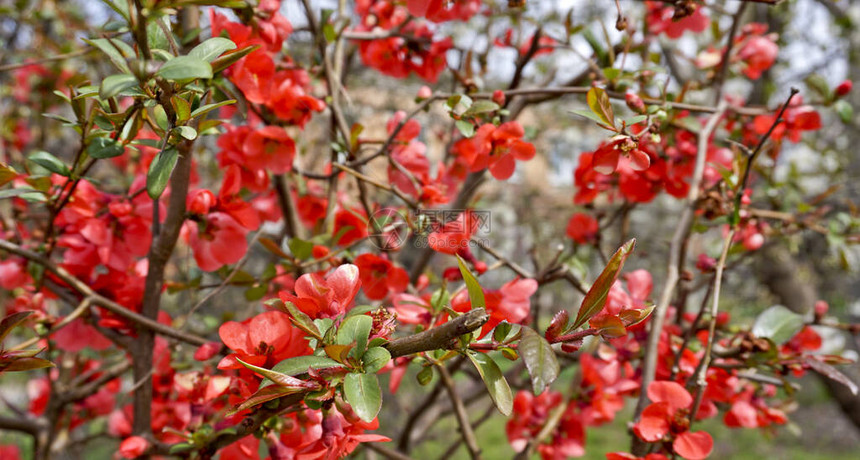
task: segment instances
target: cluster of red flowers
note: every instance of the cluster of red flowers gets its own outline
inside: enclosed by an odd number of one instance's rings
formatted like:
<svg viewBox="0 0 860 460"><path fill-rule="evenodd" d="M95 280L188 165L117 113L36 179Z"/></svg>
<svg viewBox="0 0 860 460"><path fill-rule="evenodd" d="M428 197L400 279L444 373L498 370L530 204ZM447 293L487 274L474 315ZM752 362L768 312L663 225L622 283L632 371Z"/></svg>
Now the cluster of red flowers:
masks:
<svg viewBox="0 0 860 460"><path fill-rule="evenodd" d="M478 9L475 1L457 2L447 9L439 2L409 2L408 7L389 0L360 0L355 7L362 20L354 31L371 33L391 31L390 36L371 40L360 40L358 44L361 58L365 65L395 78L406 78L413 72L429 82L436 82L439 75L447 66L446 52L454 46L451 37L436 39L433 32L427 23L409 18L410 12L419 16L424 16L433 21L467 19Z"/></svg>

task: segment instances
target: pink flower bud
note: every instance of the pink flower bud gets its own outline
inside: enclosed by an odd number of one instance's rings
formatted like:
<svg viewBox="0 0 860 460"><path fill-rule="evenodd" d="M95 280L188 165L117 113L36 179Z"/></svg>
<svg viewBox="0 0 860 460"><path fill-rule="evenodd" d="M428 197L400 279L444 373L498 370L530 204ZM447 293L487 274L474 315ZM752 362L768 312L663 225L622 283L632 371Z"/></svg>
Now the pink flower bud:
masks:
<svg viewBox="0 0 860 460"><path fill-rule="evenodd" d="M431 97L432 97L432 92L431 88L425 85L419 89L419 90L417 94L417 98L421 100L427 99Z"/></svg>
<svg viewBox="0 0 860 460"><path fill-rule="evenodd" d="M632 92L627 92L625 95L625 100L628 107L632 110L637 113L645 113L646 109L645 105L642 99L636 94Z"/></svg>
<svg viewBox="0 0 860 460"><path fill-rule="evenodd" d="M493 93L492 98L493 102L494 102L500 106L504 106L506 101L506 97L503 91L499 90L495 90Z"/></svg>
<svg viewBox="0 0 860 460"><path fill-rule="evenodd" d="M827 302L823 300L819 300L814 304L814 308L815 316L820 318L827 314L828 310L829 310L829 306Z"/></svg>

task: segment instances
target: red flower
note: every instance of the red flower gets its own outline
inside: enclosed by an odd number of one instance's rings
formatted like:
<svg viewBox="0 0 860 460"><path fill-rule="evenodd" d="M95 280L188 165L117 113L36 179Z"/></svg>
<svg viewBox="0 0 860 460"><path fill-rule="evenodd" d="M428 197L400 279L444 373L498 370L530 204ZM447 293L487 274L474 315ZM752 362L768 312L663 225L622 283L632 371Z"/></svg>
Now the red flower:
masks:
<svg viewBox="0 0 860 460"><path fill-rule="evenodd" d="M583 213L575 213L569 221L566 231L566 235L581 245L595 240L599 230L599 225L597 220L591 215Z"/></svg>
<svg viewBox="0 0 860 460"><path fill-rule="evenodd" d="M341 209L335 213L333 234L339 237L334 244L345 246L368 236L368 229L367 216L363 210L357 208L355 209Z"/></svg>
<svg viewBox="0 0 860 460"><path fill-rule="evenodd" d="M380 300L386 297L391 293L400 293L406 290L409 283L409 275L403 268L395 267L391 261L383 257L368 253L358 256L355 260L355 264L359 269L359 276L361 281L361 285L367 297L372 300Z"/></svg>
<svg viewBox="0 0 860 460"><path fill-rule="evenodd" d="M549 390L536 397L528 391L519 391L514 400L513 416L507 423L505 428L509 443L517 452L521 452L527 446L528 442L539 434L548 420L550 413L560 404L564 404L561 393ZM544 460L584 456L585 433L583 424L578 414L574 412L575 406L569 405L560 422L549 438L549 442L538 445L538 451Z"/></svg>
<svg viewBox="0 0 860 460"><path fill-rule="evenodd" d="M646 2L647 12L646 20L649 32L655 34L665 33L670 38L676 39L681 37L685 31L700 32L704 31L709 25L709 18L702 12L702 8L695 6L695 11L691 14L678 20L674 19L676 9L672 6L665 6L666 4L662 2L650 2Z"/></svg>
<svg viewBox="0 0 860 460"><path fill-rule="evenodd" d="M674 452L687 460L697 460L706 458L711 452L713 447L713 440L708 432L689 432L689 409L693 402L693 398L685 388L676 382L666 381L655 381L648 386L647 393L652 403L644 409L639 421L633 427L634 433L641 439L647 442L656 442L671 438Z"/></svg>
<svg viewBox="0 0 860 460"><path fill-rule="evenodd" d="M124 439L119 447L119 452L122 457L128 459L133 459L143 455L145 451L149 448L150 444L145 438L138 436L134 436Z"/></svg>
<svg viewBox="0 0 860 460"><path fill-rule="evenodd" d="M492 175L499 180L506 180L514 174L516 160L524 161L532 159L536 152L534 145L521 139L526 134L523 128L517 121L510 121L497 127L490 123L482 125L472 138L459 140L453 149L467 161L473 172L489 168Z"/></svg>
<svg viewBox="0 0 860 460"><path fill-rule="evenodd" d="M517 324L521 324L528 318L530 310L530 297L538 288L537 282L532 279L521 279L517 278L505 284L498 290L484 290L486 309L491 318L482 328L481 336L483 337L502 321ZM460 291L451 301L452 308L456 311L463 312L471 309L471 304L467 291Z"/></svg>
<svg viewBox="0 0 860 460"><path fill-rule="evenodd" d="M436 251L452 255L458 254L468 250L471 237L478 229L481 223L474 213L470 210L466 210L458 216L456 220L438 226L428 237L428 243L430 247Z"/></svg>
<svg viewBox="0 0 860 460"><path fill-rule="evenodd" d="M803 131L820 129L822 126L820 115L811 106L803 105L803 99L799 96L795 96L792 100L790 106L785 112L782 122L778 124L771 135L772 140L778 141L787 135L790 141L795 143L799 142ZM755 117L753 121L753 130L756 134L763 135L768 132L776 119L776 114L771 115L760 115Z"/></svg>
<svg viewBox="0 0 860 460"><path fill-rule="evenodd" d="M188 222L185 229L186 239L194 254L195 260L200 269L206 271L214 271L222 266L238 262L247 252L247 244L246 235L248 230L242 226L228 214L218 212L214 212L209 214L199 222Z"/></svg>
<svg viewBox="0 0 860 460"><path fill-rule="evenodd" d="M218 365L218 369L243 369L242 365L237 362L237 358L254 365L268 368L287 358L305 355L309 350L303 331L293 326L288 315L279 311L268 311L240 323L233 321L226 322L219 329L219 335L224 344L236 353L224 357Z"/></svg>
<svg viewBox="0 0 860 460"><path fill-rule="evenodd" d="M295 143L282 127L267 126L251 132L245 140L243 148L245 155L245 165L251 169L262 170L267 170L275 174L282 174L292 170L292 165L295 154Z"/></svg>
<svg viewBox="0 0 860 460"><path fill-rule="evenodd" d="M326 277L316 273L303 274L295 283L295 295L283 291L278 296L285 302L291 302L299 309L314 319L319 318L334 318L344 313L349 309L361 286L358 267L351 264L345 264L340 266Z"/></svg>
<svg viewBox="0 0 860 460"><path fill-rule="evenodd" d="M466 21L480 10L481 0L455 0L451 1L445 0L407 0L407 8L411 14L418 17L425 17L429 20L435 22L442 22L454 20Z"/></svg>
<svg viewBox="0 0 860 460"><path fill-rule="evenodd" d="M742 34L735 40L735 44L737 51L731 61L742 60L745 64L743 71L746 76L751 79L758 79L762 73L771 67L775 61L779 50L778 46L775 42L777 37L776 34L770 34L764 35L767 29L767 25L756 23L751 23L744 26L742 30Z"/></svg>

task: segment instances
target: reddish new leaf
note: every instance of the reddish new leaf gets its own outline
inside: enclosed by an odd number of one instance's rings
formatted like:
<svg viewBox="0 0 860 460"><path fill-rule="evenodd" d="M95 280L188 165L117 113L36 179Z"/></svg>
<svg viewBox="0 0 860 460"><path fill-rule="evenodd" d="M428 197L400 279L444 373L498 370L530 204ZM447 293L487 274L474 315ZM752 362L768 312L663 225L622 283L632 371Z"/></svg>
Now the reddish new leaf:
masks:
<svg viewBox="0 0 860 460"><path fill-rule="evenodd" d="M635 246L635 239L631 239L617 250L589 290L584 299L577 314L576 320L572 326L568 331L577 329L602 310L606 302L610 288L616 280L627 258Z"/></svg>
<svg viewBox="0 0 860 460"><path fill-rule="evenodd" d="M608 127L615 127L614 118L614 112L607 94L602 88L594 87L587 92L587 103L592 112L598 116Z"/></svg>
<svg viewBox="0 0 860 460"><path fill-rule="evenodd" d="M569 313L565 310L561 310L554 315L550 325L545 332L545 336L547 340L551 341L560 335L567 328L569 320Z"/></svg>
<svg viewBox="0 0 860 460"><path fill-rule="evenodd" d="M617 338L626 335L626 329L623 322L619 317L611 315L604 315L593 318L589 322L591 327L597 330L600 335L605 339Z"/></svg>
<svg viewBox="0 0 860 460"><path fill-rule="evenodd" d="M29 316L34 312L31 311L21 311L23 312L14 313L7 316L3 318L0 322L0 344L12 329L21 323Z"/></svg>
<svg viewBox="0 0 860 460"><path fill-rule="evenodd" d="M290 388L277 385L271 385L260 389L246 400L227 413L227 416L231 416L237 413L275 399L302 391L301 389Z"/></svg>
<svg viewBox="0 0 860 460"><path fill-rule="evenodd" d="M626 327L632 326L641 322L648 318L653 311L655 307L653 305L643 309L628 309L624 310L619 313L619 317Z"/></svg>
<svg viewBox="0 0 860 460"><path fill-rule="evenodd" d="M247 368L264 377L272 381L279 386L297 390L315 388L317 385L311 382L307 382L285 374L256 366L245 362L240 359L237 359L238 362Z"/></svg>
<svg viewBox="0 0 860 460"><path fill-rule="evenodd" d="M811 356L805 356L804 359L805 363L812 369L818 373L847 387L855 397L858 393L858 388L855 383L836 368L817 359Z"/></svg>

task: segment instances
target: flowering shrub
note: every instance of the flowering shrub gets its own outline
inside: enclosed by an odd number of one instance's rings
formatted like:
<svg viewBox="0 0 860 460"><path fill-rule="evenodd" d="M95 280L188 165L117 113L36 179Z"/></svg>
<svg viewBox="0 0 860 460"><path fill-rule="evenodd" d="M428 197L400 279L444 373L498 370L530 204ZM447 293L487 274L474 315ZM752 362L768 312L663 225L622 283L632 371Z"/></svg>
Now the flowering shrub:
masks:
<svg viewBox="0 0 860 460"><path fill-rule="evenodd" d="M703 420L733 428L771 429L789 423L798 378L811 372L857 396L857 385L836 366L852 362L828 338L860 331L821 300L797 307L745 305L740 315L722 283L755 286L750 276L725 276L751 259L808 233L823 234L849 264L846 246L858 242L856 209L837 213L825 201L834 189L806 199L797 173L776 172L781 151L803 142L835 115L851 123L851 84L806 79L812 94L780 91L773 102L726 84L766 80L780 65L781 36L763 24L710 1L645 2L618 13L614 31L570 14L544 14L523 2L376 0L340 1L335 10L302 0L298 12L279 0L105 1L103 28L52 3L33 28L21 14L13 18L29 51L11 46L0 93L0 285L0 374L27 378L13 419L0 413L0 429L31 434L34 459L108 442L116 458L336 459L366 448L389 458L405 458L441 415L455 417L464 446L473 459L481 457L473 404L487 399L505 421L505 435L518 458L556 459L594 455L586 433L632 414L629 436L605 455L609 459L705 459L718 449ZM562 152L575 160L571 183L546 221L521 219L508 199L525 199L530 214L551 201L545 165L559 163L537 107L561 99L574 115L554 123L589 130L587 151ZM565 84L555 77L571 59L581 59L584 73ZM684 38L692 45L657 53L664 40ZM419 401L405 379L435 388ZM19 445L0 445L0 458L21 458ZM529 238L507 237L511 228L535 227ZM680 76L673 58L683 50L687 67Z"/></svg>

